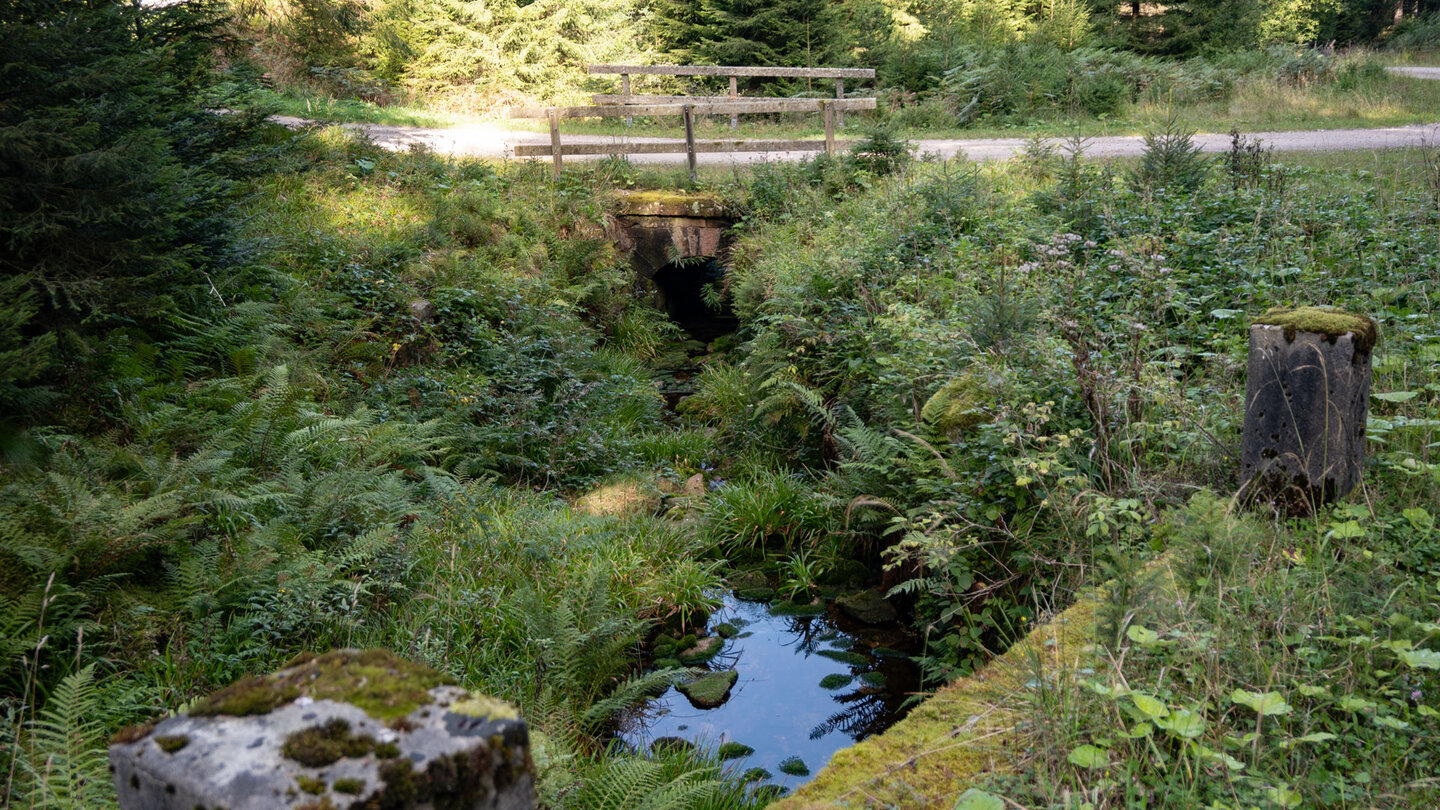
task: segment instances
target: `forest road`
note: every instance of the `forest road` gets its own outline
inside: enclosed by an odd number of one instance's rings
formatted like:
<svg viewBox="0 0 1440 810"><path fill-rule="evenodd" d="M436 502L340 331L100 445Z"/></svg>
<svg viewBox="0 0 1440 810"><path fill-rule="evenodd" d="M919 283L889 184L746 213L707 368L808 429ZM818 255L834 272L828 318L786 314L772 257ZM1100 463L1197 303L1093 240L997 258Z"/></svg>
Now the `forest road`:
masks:
<svg viewBox="0 0 1440 810"><path fill-rule="evenodd" d="M430 128L375 124L342 124L344 128L359 132L383 148L398 152L419 146L441 154L501 159L512 157L516 145L548 144L548 134L507 129L494 124L473 124L441 128ZM1440 144L1440 122L1429 124L1374 128L1260 132L1244 133L1278 152L1388 149ZM1021 152L1027 140L1021 138L990 139L923 139L912 141L920 154L949 158L963 156L972 160L1005 160ZM1124 136L1097 136L1084 140L1084 153L1090 157L1140 156L1144 149L1143 136ZM702 165L748 164L775 161L798 161L815 152L769 152L761 153L708 153L697 155ZM565 143L683 143L680 139L646 137L565 134ZM1201 133L1192 138L1207 153L1228 151L1231 141L1229 134ZM634 154L628 157L634 163L685 163L685 154ZM1393 67L1387 69L1401 75L1440 80L1440 67ZM274 120L296 129L316 123L299 118L278 115ZM1066 140L1054 137L1047 141L1059 149ZM593 159L598 156L566 156L567 161ZM549 158L530 158L547 162Z"/></svg>

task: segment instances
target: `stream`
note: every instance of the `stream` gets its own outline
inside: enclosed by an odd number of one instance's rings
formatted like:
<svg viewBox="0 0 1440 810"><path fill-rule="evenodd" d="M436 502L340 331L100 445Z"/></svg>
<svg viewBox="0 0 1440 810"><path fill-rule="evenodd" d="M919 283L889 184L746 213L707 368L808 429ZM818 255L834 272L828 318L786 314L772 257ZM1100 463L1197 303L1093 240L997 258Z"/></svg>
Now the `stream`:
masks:
<svg viewBox="0 0 1440 810"><path fill-rule="evenodd" d="M734 669L739 675L727 701L715 708L699 709L674 687L623 721L618 736L634 749L647 749L657 741L682 740L713 749L731 741L755 749L731 763L754 779L789 789L805 782L828 763L833 752L886 729L905 714L907 697L919 689L918 670L902 650L909 639L896 623L886 630L858 624L829 604L823 614L810 616L776 615L767 604L727 594L723 607L709 619L712 632L725 622L740 630L706 666L712 670Z"/></svg>

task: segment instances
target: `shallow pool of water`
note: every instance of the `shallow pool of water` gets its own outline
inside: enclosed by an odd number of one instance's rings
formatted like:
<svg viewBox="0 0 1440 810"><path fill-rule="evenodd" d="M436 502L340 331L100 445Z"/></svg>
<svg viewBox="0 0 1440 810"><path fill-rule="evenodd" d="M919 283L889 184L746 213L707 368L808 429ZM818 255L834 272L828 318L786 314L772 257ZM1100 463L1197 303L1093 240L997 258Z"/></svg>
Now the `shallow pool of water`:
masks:
<svg viewBox="0 0 1440 810"><path fill-rule="evenodd" d="M918 688L918 669L898 651L906 646L905 635L898 626L887 630L861 626L838 614L832 605L825 615L806 617L772 615L767 605L731 597L710 620L711 629L726 621L739 627L740 634L726 642L723 652L708 665L710 669L735 669L739 676L728 701L708 711L696 708L674 688L624 721L619 736L634 748L643 749L660 738L679 738L713 748L731 740L756 749L737 764L743 771L759 767L772 774L767 782L792 787L804 782L826 765L834 752L889 727L903 715L902 703ZM782 773L781 762L797 756L810 772L807 776Z"/></svg>

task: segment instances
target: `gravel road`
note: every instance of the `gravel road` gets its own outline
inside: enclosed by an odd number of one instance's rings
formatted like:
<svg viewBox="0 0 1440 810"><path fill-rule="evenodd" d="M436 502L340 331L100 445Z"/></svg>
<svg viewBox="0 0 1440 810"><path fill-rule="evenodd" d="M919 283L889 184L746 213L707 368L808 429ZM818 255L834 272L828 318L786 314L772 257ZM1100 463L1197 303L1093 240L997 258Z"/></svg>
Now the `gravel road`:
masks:
<svg viewBox="0 0 1440 810"><path fill-rule="evenodd" d="M400 151L419 144L441 154L499 158L511 157L515 145L548 143L548 134L510 130L493 124L477 124L443 128L428 128L371 124L345 124L346 128L359 131L384 148ZM1394 127L1246 133L1261 138L1264 144L1280 152L1384 149L1440 144L1440 123ZM1002 160L1013 156L1023 147L1024 138L993 139L926 139L914 141L920 152L947 158L963 155L973 160ZM1086 154L1093 157L1134 156L1144 151L1142 136L1101 136L1086 140ZM797 160L814 153L806 152L774 152L766 153L715 153L698 155L699 162L708 165L744 164L768 161ZM649 142L680 142L676 139L586 135L565 135L566 143ZM1197 134L1194 139L1204 152L1224 152L1230 147L1228 134ZM1401 75L1440 80L1440 67L1393 67L1388 70ZM637 163L684 163L685 154L631 155L630 160ZM300 127L312 123L299 118L276 117L285 126ZM592 159L574 155L566 161ZM1056 146L1064 143L1061 139L1051 139Z"/></svg>

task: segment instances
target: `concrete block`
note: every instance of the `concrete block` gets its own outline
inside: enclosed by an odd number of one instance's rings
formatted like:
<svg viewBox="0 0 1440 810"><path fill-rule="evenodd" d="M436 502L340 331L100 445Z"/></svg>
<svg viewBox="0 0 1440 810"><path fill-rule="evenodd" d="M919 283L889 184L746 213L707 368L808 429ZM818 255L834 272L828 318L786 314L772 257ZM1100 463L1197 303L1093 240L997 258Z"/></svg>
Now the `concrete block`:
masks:
<svg viewBox="0 0 1440 810"><path fill-rule="evenodd" d="M530 759L526 726L508 704L466 692L429 669L380 650L341 650L300 657L274 675L241 681L200 702L191 712L120 733L110 747L110 764L122 810L222 810L379 808L470 808L490 810L527 810L534 806L534 766Z"/></svg>

